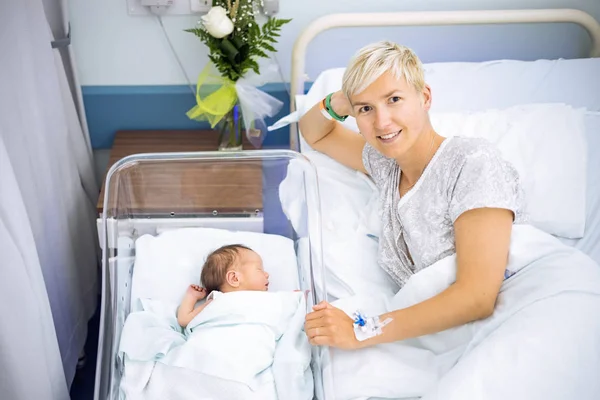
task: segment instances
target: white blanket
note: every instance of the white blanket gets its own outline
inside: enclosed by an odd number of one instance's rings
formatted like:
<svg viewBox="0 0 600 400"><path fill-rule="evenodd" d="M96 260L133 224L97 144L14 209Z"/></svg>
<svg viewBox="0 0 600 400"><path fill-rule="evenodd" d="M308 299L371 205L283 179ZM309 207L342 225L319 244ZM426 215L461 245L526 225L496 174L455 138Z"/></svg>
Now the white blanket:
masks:
<svg viewBox="0 0 600 400"><path fill-rule="evenodd" d="M146 299L141 301L142 311L131 313L126 320L121 339L119 353L126 364L120 387L125 399L162 399L167 398L236 400L259 399L263 400L280 399L307 400L312 399L314 386L310 365L311 349L303 329L306 306L304 295L299 292L234 292L225 294L215 293L214 299L188 326L184 332L178 325L176 319L176 306Z"/></svg>
<svg viewBox="0 0 600 400"><path fill-rule="evenodd" d="M343 351L332 349L334 385L337 399L392 398L413 398L454 400L471 399L600 399L600 385L597 374L600 369L600 267L584 254L561 244L557 239L530 226L514 226L508 269L518 272L503 283L494 314L487 319L419 338L355 351ZM358 308L372 315L391 310L405 308L429 298L442 291L454 282L456 274L455 256L451 256L415 274L396 296L352 297L333 303L350 314Z"/></svg>

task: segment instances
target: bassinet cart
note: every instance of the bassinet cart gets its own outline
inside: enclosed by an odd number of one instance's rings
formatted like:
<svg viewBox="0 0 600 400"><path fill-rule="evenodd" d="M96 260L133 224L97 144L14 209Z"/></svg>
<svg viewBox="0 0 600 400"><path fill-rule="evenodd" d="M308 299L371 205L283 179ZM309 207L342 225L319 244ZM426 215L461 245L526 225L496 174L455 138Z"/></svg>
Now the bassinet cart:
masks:
<svg viewBox="0 0 600 400"><path fill-rule="evenodd" d="M298 153L285 150L258 150L233 153L218 152L142 154L127 157L114 164L107 174L103 213L99 230L101 246L103 251L102 296L95 398L104 400L121 398L120 384L124 371L124 363L117 353L122 330L132 305L132 294L147 289L136 287L136 272L141 261L136 260L136 244L139 238L148 235L157 236L164 232L186 228L215 228L219 230L249 232L265 236L265 241L275 235L291 244L293 265L287 271L270 271L272 276L277 274L288 283L291 275L298 289L309 292L307 308L323 299L324 277L321 267L320 221L316 173L307 159ZM278 192L278 186L290 163L295 163L294 171L303 171L298 183L303 189L306 210L296 210L305 217L305 229L299 234L292 227L282 212ZM264 209L253 209L250 200L247 207L232 208L226 204L214 204L212 197L190 190L199 183L223 190L227 197L249 198L263 196ZM320 391L321 359L328 359L324 349L313 349L312 363L316 392ZM227 176L259 170L261 179L250 179L242 185L233 187L228 184ZM159 196L164 196L166 192L170 200L168 208L158 209L152 200ZM159 176L168 177L168 185L154 183Z"/></svg>

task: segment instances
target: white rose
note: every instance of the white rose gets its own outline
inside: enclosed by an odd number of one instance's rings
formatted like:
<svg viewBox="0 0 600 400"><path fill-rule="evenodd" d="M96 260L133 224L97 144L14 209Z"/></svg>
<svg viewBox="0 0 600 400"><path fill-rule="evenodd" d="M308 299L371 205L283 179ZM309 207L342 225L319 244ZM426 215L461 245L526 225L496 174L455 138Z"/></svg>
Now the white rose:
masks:
<svg viewBox="0 0 600 400"><path fill-rule="evenodd" d="M220 6L212 7L206 15L201 17L204 26L210 35L216 38L222 38L228 35L233 31L234 27L233 23L227 15L226 10Z"/></svg>

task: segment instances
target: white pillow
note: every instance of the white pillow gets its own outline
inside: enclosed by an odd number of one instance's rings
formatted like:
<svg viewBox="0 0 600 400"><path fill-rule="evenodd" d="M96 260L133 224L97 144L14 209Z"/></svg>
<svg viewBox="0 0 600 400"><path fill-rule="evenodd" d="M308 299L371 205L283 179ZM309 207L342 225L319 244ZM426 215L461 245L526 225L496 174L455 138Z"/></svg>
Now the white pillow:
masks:
<svg viewBox="0 0 600 400"><path fill-rule="evenodd" d="M251 232L231 231L209 228L182 228L164 232L157 236L144 235L136 240L136 257L133 272L131 294L131 306L133 311L137 305L137 300L147 298L163 301L170 304L179 304L189 284L200 284L201 267L209 253L223 245L236 243L246 245L261 255L265 269L270 275L270 291L300 289L296 254L293 241L282 236Z"/></svg>
<svg viewBox="0 0 600 400"><path fill-rule="evenodd" d="M527 204L526 208L531 224L549 233L566 238L581 238L585 232L586 212L587 150L585 135L584 110L561 104L531 104L500 110L491 110L467 114L463 113L431 113L432 124L437 132L444 136L484 137L496 145L500 150L504 158L513 164L519 173Z"/></svg>
<svg viewBox="0 0 600 400"><path fill-rule="evenodd" d="M433 100L431 112L459 112L482 111L489 109L502 109L523 104L562 103L576 107L585 107L593 111L600 111L600 80L594 79L600 66L600 57L590 59L521 61L507 60L484 62L448 62L423 64L425 79L432 89ZM345 68L333 68L322 72L317 78L306 95L296 96L301 100L297 107L301 115L329 93L340 89ZM353 119L349 118L345 121L348 126L356 126Z"/></svg>
<svg viewBox="0 0 600 400"><path fill-rule="evenodd" d="M518 105L501 109L488 109L477 112L462 111L450 112L430 112L432 123L442 136L474 136L486 138L499 147L504 157L515 165L521 176L532 224L548 233L565 238L581 238L585 230L585 217L587 148L585 137L585 109L575 109L565 103ZM488 69L481 67L485 74L476 78L479 69L468 63L426 64L426 74L432 76L433 110L440 96L443 106L436 108L450 108L448 98L465 91L451 83L461 69L468 68L475 80L485 82L484 78L491 79ZM345 68L329 69L320 74L306 95L297 97L298 113L296 119L329 93L340 89ZM476 92L457 98L457 102L464 105L465 110L477 96L476 88L470 88ZM350 117L343 124L349 129L359 132L354 118ZM301 138L302 152L313 150ZM438 86L443 86L444 94L435 92ZM530 65L525 62L516 65ZM538 64L530 63L538 69Z"/></svg>
<svg viewBox="0 0 600 400"><path fill-rule="evenodd" d="M379 215L370 215L377 212L377 202L378 194L372 182L363 174L343 166L324 155L315 151L303 153L315 166L318 172L318 180L321 214L323 263L326 273L326 290L331 300L339 299L358 294L382 293L390 296L396 293L398 287L377 264L378 245L373 236L379 237ZM280 199L282 208L298 235L305 238L309 236L305 222L307 210L301 185L296 184L302 177L303 168L292 162L288 168L287 174L280 186ZM300 239L299 252L307 255L308 241ZM308 261L300 257L300 261L306 270ZM317 280L317 290L323 291Z"/></svg>
<svg viewBox="0 0 600 400"><path fill-rule="evenodd" d="M356 230L358 226L358 211L367 204L376 187L369 178L363 174L340 164L322 153L312 151L303 153L316 168L317 172L319 196L321 201L321 220L323 231L349 231ZM280 202L286 206L282 209L300 236L307 236L304 221L308 220L305 214L309 211L304 200L304 185L299 185L298 181L302 180L304 175L304 166L299 164L294 160L289 165L286 177L280 185L279 190Z"/></svg>

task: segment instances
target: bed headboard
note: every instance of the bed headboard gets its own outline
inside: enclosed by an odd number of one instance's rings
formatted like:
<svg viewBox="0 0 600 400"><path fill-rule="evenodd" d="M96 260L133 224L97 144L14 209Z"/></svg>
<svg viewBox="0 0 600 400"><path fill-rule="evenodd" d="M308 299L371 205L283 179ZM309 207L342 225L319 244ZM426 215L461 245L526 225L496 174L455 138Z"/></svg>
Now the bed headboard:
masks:
<svg viewBox="0 0 600 400"><path fill-rule="evenodd" d="M308 44L319 34L330 29L346 27L405 26L475 25L497 24L536 23L574 23L586 28L591 38L592 46L589 57L600 57L600 23L591 16L583 11L572 9L535 9L533 10L500 10L454 11L410 12L382 13L355 13L333 14L322 17L314 21L306 27L296 40L292 53L291 85L290 98L291 113L296 110L295 98L296 94L303 94L305 70L305 60ZM297 124L291 124L290 129L290 149L299 150Z"/></svg>

